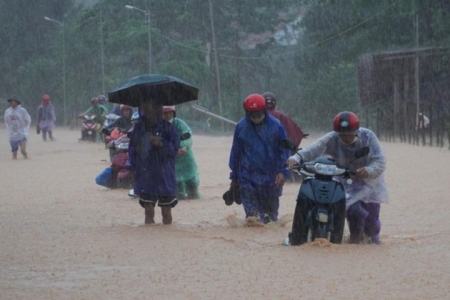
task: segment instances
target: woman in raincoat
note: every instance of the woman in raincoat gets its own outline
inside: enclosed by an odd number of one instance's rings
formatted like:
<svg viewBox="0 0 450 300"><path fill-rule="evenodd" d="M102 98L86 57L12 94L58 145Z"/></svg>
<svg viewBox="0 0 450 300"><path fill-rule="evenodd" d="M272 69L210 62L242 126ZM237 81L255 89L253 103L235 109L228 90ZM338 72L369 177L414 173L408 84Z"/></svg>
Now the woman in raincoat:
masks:
<svg viewBox="0 0 450 300"><path fill-rule="evenodd" d="M42 131L42 135L43 141L47 141L47 132L50 140L53 140L53 136L52 131L55 125L56 118L55 113L54 107L50 100L50 96L45 93L42 97L42 101L38 108L37 119L37 125L40 131Z"/></svg>
<svg viewBox="0 0 450 300"><path fill-rule="evenodd" d="M176 194L175 162L179 147L179 139L178 134L174 126L169 122L163 119L162 114L162 106L153 104L149 101L141 104L140 111L143 114L135 125L131 134L129 146L129 161L135 176L134 194L138 196L140 205L145 209L145 224L151 224L155 223L154 218L155 213L154 208L156 204L161 207L161 211L163 220L163 224L172 224L171 208L175 207L177 203Z"/></svg>
<svg viewBox="0 0 450 300"><path fill-rule="evenodd" d="M278 219L279 199L281 195L287 170L284 164L289 154L281 145L281 140L286 138L286 132L280 122L266 111L266 103L264 97L258 94L252 94L247 97L243 104L246 114L244 118L240 120L235 129L229 162L231 185L232 189L238 184L240 188L240 198L246 214L246 218L252 217L263 223L276 222Z"/></svg>
<svg viewBox="0 0 450 300"><path fill-rule="evenodd" d="M388 192L383 173L386 167L385 157L376 135L371 130L359 126L359 120L355 113L344 111L334 117L333 126L334 131L328 133L310 145L297 152L288 159L288 164L290 168L295 164L301 161L310 161L320 156L327 155L333 157L339 165L344 166L356 171L356 175L351 185L347 184L346 180L338 177L344 186L347 196L346 203L347 209L346 216L349 227L351 243L361 243L367 237L371 243L378 244L381 225L379 218L380 204L388 202ZM366 156L355 160L355 152L365 146L370 147L370 153Z"/></svg>
<svg viewBox="0 0 450 300"><path fill-rule="evenodd" d="M177 200L190 199L197 199L201 197L198 191L199 181L198 169L192 149L192 143L193 145L192 137L187 138L189 139L180 140L180 145L176 162ZM163 106L163 112L164 118L175 126L180 137L184 134L189 133L191 136L192 132L186 122L176 117L175 106Z"/></svg>

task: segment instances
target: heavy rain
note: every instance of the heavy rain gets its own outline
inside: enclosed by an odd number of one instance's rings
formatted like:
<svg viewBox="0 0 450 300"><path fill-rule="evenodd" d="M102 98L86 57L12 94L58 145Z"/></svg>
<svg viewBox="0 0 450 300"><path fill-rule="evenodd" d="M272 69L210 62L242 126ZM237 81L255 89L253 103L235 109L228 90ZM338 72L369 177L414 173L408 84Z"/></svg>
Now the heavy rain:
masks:
<svg viewBox="0 0 450 300"><path fill-rule="evenodd" d="M281 1L257 0L68 0L14 1L0 0L0 161L1 165L0 214L0 299L400 299L446 299L450 291L449 185L450 135L450 2L446 0L287 0ZM334 226L328 226L328 239L320 238L296 246L291 244L300 189L312 176L286 172L276 217L268 220L248 217L245 183L239 177L241 204L233 193L233 176L247 166L230 170L238 138L234 135L244 123L256 129L274 119L273 126L283 126L264 109L263 124L256 123L250 107L244 101L249 95L269 93L276 98L276 109L291 118L300 128L301 137L287 135L304 149L337 127L333 120L339 112L350 111L358 115L360 127L350 143L360 144L366 127L376 136L385 158L384 176L390 201L380 204L381 230L375 240L367 235L355 244L349 223L342 221L344 234L333 240ZM180 119L188 125L188 135L177 135L178 153L195 159L196 166L182 196L177 184L178 202L171 210L171 218L156 204L153 217L147 213L146 182L140 196L133 193L140 180L132 175L136 168L127 156L140 155L142 148L134 145L132 128L151 114L139 100L164 98L153 86L146 91L116 92L134 79L159 81L169 75L171 88L186 94L176 100L173 94L154 106L165 105L159 117L173 114L171 121ZM261 159L253 180L275 165L272 150L280 146L267 142L278 139L270 130L259 139L246 142L264 145L246 156ZM378 147L361 158L352 159L345 168L358 159L372 163ZM88 119L92 112L104 115L101 121ZM346 180L347 206L353 184ZM111 126L122 116L124 128ZM327 216L332 220L337 213L332 205ZM101 176L112 176L114 182L104 183ZM294 153L284 149L283 161ZM347 176L356 179L356 170L350 170ZM380 190L372 189L374 198ZM190 184L197 187L190 193Z"/></svg>

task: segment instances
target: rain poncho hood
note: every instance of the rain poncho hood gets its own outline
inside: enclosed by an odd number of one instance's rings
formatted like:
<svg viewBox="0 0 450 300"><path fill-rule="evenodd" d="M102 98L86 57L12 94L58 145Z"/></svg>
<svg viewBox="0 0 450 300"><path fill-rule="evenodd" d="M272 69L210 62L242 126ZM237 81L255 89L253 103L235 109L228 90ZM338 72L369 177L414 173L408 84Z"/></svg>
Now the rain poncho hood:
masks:
<svg viewBox="0 0 450 300"><path fill-rule="evenodd" d="M235 129L229 162L229 166L231 170L230 179L237 179L241 187L253 190L255 185L260 186L273 186L277 173L283 173L287 178L288 174L284 164L288 156L286 150L281 147L281 140L286 137L286 133L280 122L265 111L265 118L262 123L257 125L253 124L248 115L239 121Z"/></svg>
<svg viewBox="0 0 450 300"><path fill-rule="evenodd" d="M354 203L360 200L367 203L373 202L376 203L387 203L389 200L387 188L383 173L386 167L386 162L385 157L378 140L376 136L371 130L361 127L356 133L357 137L356 141L351 145L347 145L341 141L337 132L331 132L318 139L309 146L302 149L292 156L299 161L299 154L305 162L313 160L319 156L328 155L334 158L339 165L347 167L355 171L359 168L365 167L369 175L366 179L354 177L352 185L348 185L344 179L337 177L336 179L343 183L347 196L347 208ZM365 146L370 147L370 152L367 156L354 160L356 150Z"/></svg>
<svg viewBox="0 0 450 300"><path fill-rule="evenodd" d="M186 181L198 177L198 168L194 156L192 149L193 142L192 137L188 139L180 141L180 148L186 147L187 149L185 155L178 156L176 162L176 181L181 182ZM186 123L186 122L178 118L174 117L172 123L172 124L177 130L179 136L185 133L190 133L192 136L192 132L190 128Z"/></svg>
<svg viewBox="0 0 450 300"><path fill-rule="evenodd" d="M141 116L134 127L129 146L129 158L132 169L135 171L135 183L134 190L135 194L139 194L143 193L160 196L176 197L175 162L179 147L179 136L174 126L169 122L161 118L158 121L154 126L147 126L145 116ZM162 148L153 147L149 139L151 135L156 135L160 136L164 145Z"/></svg>
<svg viewBox="0 0 450 300"><path fill-rule="evenodd" d="M27 110L19 105L15 108L10 107L6 110L4 116L5 123L8 130L9 138L10 141L17 141L22 140L28 137L30 124L31 124L31 118Z"/></svg>

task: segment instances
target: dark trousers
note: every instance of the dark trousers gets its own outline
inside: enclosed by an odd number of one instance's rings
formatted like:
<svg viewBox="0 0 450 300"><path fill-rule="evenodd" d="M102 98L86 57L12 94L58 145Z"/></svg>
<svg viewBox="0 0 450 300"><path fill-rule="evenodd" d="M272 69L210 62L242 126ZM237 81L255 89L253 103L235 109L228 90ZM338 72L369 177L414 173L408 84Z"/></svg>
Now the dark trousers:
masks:
<svg viewBox="0 0 450 300"><path fill-rule="evenodd" d="M361 201L357 201L357 202L351 205L347 210L346 216L350 232L350 238L352 243L358 243L362 241L365 235L371 238L373 242L378 242L380 230L381 230L381 223L379 219L380 209L380 203L366 203Z"/></svg>

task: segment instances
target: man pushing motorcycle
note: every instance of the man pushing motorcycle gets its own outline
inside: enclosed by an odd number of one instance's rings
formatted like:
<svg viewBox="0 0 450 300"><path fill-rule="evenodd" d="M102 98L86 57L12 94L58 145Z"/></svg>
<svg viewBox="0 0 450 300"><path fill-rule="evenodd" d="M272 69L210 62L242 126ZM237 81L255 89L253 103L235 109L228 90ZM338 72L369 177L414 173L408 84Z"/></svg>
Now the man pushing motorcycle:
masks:
<svg viewBox="0 0 450 300"><path fill-rule="evenodd" d="M344 185L347 196L346 203L346 217L350 233L350 243L360 244L367 238L369 243L380 244L379 236L381 227L379 216L380 212L380 203L387 203L389 199L387 188L383 174L386 166L385 157L376 135L370 129L360 127L358 116L352 112L345 111L336 115L333 121L333 131L326 134L310 145L298 151L288 159L288 167L292 168L301 161L310 161L320 156L329 155L340 165L347 166L356 171L354 181L349 185L344 179L336 178ZM366 146L370 148L370 153L361 159L355 160L355 151Z"/></svg>

